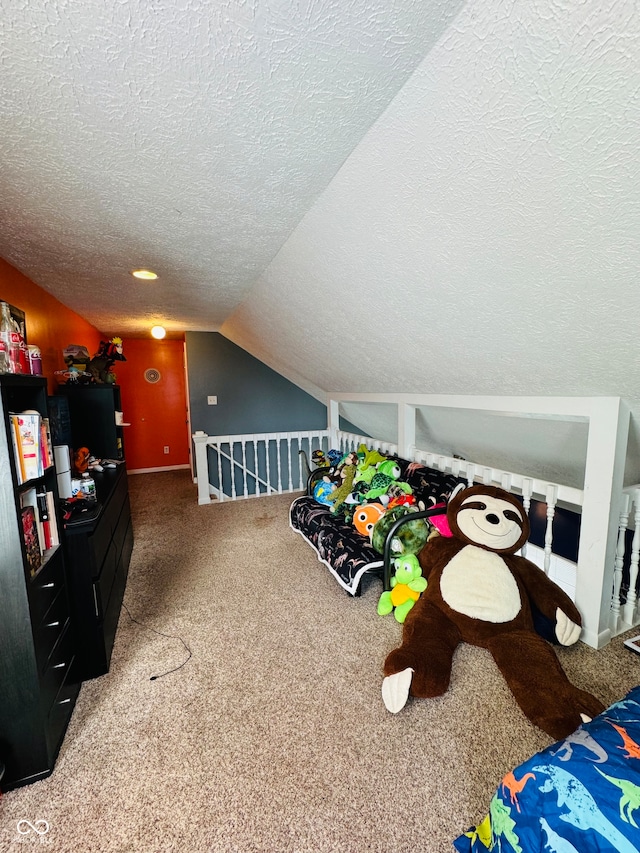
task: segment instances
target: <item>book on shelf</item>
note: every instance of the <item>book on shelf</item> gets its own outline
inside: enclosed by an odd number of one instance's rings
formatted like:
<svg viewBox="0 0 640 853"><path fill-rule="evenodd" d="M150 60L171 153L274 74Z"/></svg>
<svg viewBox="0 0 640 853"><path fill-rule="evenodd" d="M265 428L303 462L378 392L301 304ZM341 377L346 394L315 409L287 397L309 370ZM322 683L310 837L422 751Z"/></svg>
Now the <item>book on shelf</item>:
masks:
<svg viewBox="0 0 640 853"><path fill-rule="evenodd" d="M18 422L18 416L10 413L9 418L11 429L13 449L17 472L18 484L25 482L25 471L19 439Z"/></svg>
<svg viewBox="0 0 640 853"><path fill-rule="evenodd" d="M25 548L26 558L30 573L32 577L37 573L42 564L42 553L39 538L36 517L36 511L33 506L23 506L21 513L22 531Z"/></svg>
<svg viewBox="0 0 640 853"><path fill-rule="evenodd" d="M54 547L60 544L59 541L58 525L54 495L52 491L46 491L46 499L48 508L49 516L51 540L51 547Z"/></svg>
<svg viewBox="0 0 640 853"><path fill-rule="evenodd" d="M51 523L48 503L47 500L47 493L44 489L36 493L38 517L38 520L42 528L43 536L41 540L41 544L44 550L50 549L53 545L51 531Z"/></svg>
<svg viewBox="0 0 640 853"><path fill-rule="evenodd" d="M54 497L53 493L42 488L37 489L33 487L26 490L21 496L21 508L31 507L34 511L36 527L38 532L38 538L41 555L44 556L49 549L59 544L59 539Z"/></svg>
<svg viewBox="0 0 640 853"><path fill-rule="evenodd" d="M49 419L45 417L41 417L40 422L40 445L42 465L43 471L50 467L54 462L54 455L50 429Z"/></svg>
<svg viewBox="0 0 640 853"><path fill-rule="evenodd" d="M13 443L17 469L20 483L39 477L52 462L53 455L50 451L50 438L47 439L47 426L43 435L42 418L38 412L23 412L21 413L10 413L9 417L11 422Z"/></svg>

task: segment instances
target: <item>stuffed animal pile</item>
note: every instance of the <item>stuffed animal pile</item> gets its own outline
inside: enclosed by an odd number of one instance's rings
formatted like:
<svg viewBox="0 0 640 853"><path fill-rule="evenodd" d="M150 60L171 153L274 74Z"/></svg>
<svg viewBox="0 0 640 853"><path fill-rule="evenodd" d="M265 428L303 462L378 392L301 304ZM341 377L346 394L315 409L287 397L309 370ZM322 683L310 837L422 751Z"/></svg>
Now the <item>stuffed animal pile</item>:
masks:
<svg viewBox="0 0 640 853"><path fill-rule="evenodd" d="M516 553L529 537L529 521L519 501L507 492L493 486L476 486L459 491L449 502L446 515L452 536L435 536L417 555L427 587L406 613L401 646L389 653L384 665L383 700L388 710L396 714L404 707L409 696L424 698L440 696L448 690L455 650L462 641L488 649L526 717L556 740L564 738L586 721L605 710L603 704L591 694L574 686L568 679L551 644L537 632L535 617L541 614L545 623L553 627L556 642L569 647L579 639L582 617L569 597L539 567Z"/></svg>
<svg viewBox="0 0 640 853"><path fill-rule="evenodd" d="M368 539L379 553L383 553L385 541L388 532L398 518L418 509L410 484L401 480L401 469L396 460L387 458L376 450L370 450L363 443L358 450L339 457L337 461L314 487L314 496L317 501L330 506L333 514L339 515L348 523L352 523L356 531ZM430 526L422 519L417 519L403 526L393 540L391 549L395 556L417 554L426 541ZM335 459L335 451L329 451L327 457Z"/></svg>

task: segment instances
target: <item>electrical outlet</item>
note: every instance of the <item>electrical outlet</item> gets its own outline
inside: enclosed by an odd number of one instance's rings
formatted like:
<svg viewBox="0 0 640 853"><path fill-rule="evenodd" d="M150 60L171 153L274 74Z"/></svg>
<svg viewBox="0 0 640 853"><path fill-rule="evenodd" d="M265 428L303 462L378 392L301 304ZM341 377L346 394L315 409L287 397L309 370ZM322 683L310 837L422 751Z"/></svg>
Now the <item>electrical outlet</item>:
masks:
<svg viewBox="0 0 640 853"><path fill-rule="evenodd" d="M170 450L169 446L164 446L164 454L169 454Z"/></svg>
<svg viewBox="0 0 640 853"><path fill-rule="evenodd" d="M208 405L217 405L217 396L211 395L207 396L207 401Z"/></svg>

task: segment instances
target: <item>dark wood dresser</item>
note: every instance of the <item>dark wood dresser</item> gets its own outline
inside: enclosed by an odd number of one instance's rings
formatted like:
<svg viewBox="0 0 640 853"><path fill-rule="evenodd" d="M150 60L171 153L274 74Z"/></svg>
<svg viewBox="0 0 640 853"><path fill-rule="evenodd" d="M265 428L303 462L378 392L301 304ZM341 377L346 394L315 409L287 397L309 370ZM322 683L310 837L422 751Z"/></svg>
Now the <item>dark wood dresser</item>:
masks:
<svg viewBox="0 0 640 853"><path fill-rule="evenodd" d="M79 678L84 680L105 674L109 669L112 651L123 599L133 545L133 532L125 464L120 464L117 468L91 472L96 484L98 515L88 520L68 523L65 530L68 575L72 614L77 638L76 664Z"/></svg>

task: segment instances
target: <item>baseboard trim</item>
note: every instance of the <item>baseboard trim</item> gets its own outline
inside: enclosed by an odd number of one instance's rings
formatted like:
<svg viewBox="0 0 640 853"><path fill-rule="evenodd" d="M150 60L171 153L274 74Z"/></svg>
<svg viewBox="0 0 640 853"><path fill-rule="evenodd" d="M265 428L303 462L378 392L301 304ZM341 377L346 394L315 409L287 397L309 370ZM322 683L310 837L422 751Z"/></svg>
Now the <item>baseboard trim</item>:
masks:
<svg viewBox="0 0 640 853"><path fill-rule="evenodd" d="M149 473L164 472L176 470L185 470L190 468L190 464L186 463L187 464L149 468L131 469L127 469L127 474L136 474Z"/></svg>

